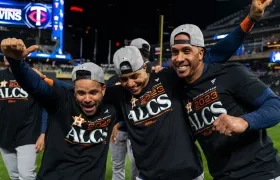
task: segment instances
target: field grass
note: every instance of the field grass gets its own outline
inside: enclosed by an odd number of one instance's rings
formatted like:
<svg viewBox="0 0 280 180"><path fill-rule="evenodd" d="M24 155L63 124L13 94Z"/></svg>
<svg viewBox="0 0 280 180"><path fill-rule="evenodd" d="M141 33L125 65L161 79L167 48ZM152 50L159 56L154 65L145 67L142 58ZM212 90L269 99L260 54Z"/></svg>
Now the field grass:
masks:
<svg viewBox="0 0 280 180"><path fill-rule="evenodd" d="M277 126L272 128L268 129L270 137L273 139L275 147L279 150L280 150L280 140L279 142L280 136L280 125ZM9 178L5 167L1 157L0 158L0 180L9 180ZM106 174L106 180L111 180L112 174L111 168L112 169L111 163L111 159L110 154L109 152L108 156ZM204 158L205 180L210 180L212 179L208 171L206 160ZM130 172L129 161L127 161L126 166L126 180L130 180ZM39 167L42 154L39 154L38 159L38 165L37 170Z"/></svg>

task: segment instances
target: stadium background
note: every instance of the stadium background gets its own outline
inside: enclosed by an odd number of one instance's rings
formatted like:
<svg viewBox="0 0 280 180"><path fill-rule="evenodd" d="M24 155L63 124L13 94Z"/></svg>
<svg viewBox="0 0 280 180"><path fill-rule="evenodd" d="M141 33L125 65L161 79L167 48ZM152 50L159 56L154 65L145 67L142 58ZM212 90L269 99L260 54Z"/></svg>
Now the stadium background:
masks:
<svg viewBox="0 0 280 180"><path fill-rule="evenodd" d="M266 10L263 18L257 24L238 51L230 58L230 61L242 63L252 71L277 94L279 95L280 91L280 83L279 79L280 71L280 48L280 0L274 0L272 5ZM108 41L110 45L107 45L108 53L104 61L98 62L96 54L98 51L96 44L98 36L90 26L78 27L74 24L68 24L67 31L64 32L64 50L62 53L71 55L71 60L64 60L48 58L27 58L26 60L30 62L30 65L38 69L44 73L49 77L59 79L64 81L71 82L71 72L73 67L83 62L90 61L96 62L104 68L105 74L107 79L115 73L112 64L112 54L120 47L124 45L129 44L130 40L129 38L118 40L113 38ZM28 44L40 44L40 52L47 53L53 53L57 46L57 42L52 37L50 30L40 29L33 29L9 25L4 25L0 23L0 39L7 37L15 37L22 38ZM235 12L207 26L203 29L205 40L206 48L209 48L223 38L236 27L249 12L249 7L247 5ZM164 25L164 33L162 53L162 66L170 66L170 49L168 39L172 26ZM269 129L269 133L273 140L276 148L280 150L280 124L276 127ZM159 61L160 45L156 43L152 43L152 57L155 61ZM8 176L1 157L0 158L0 180L8 180ZM111 179L111 162L109 153L108 157L106 179ZM64 16L71 16L71 13L75 13L75 16L81 16L77 5L69 7L73 10ZM211 179L206 164L204 160L206 180ZM90 37L93 40L85 45L93 48L89 50L83 46ZM45 3L52 3L51 0L32 1L34 2ZM42 154L41 152L38 157L38 169L39 167ZM129 162L127 162L126 168L129 172ZM126 179L129 179L129 173L126 173ZM1 69L5 68L1 62L0 67ZM146 39L150 42L155 42L152 40ZM85 55L90 53L91 56Z"/></svg>

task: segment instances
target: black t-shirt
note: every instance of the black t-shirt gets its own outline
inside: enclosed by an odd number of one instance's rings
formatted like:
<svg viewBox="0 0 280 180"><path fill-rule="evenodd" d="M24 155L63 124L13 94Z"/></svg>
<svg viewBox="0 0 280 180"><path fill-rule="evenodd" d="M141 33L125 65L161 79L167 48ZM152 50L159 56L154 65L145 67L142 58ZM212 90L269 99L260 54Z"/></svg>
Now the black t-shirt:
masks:
<svg viewBox="0 0 280 180"><path fill-rule="evenodd" d="M107 88L108 87L111 87L116 85L120 85L119 77L116 73L115 75L111 76L106 83ZM128 132L127 131L127 130L126 126L122 126L124 127L120 127L119 130L120 131ZM118 119L118 121L123 121L123 119Z"/></svg>
<svg viewBox="0 0 280 180"><path fill-rule="evenodd" d="M150 73L153 72L152 67L156 66L159 64L155 61L147 61L146 64L146 72Z"/></svg>
<svg viewBox="0 0 280 180"><path fill-rule="evenodd" d="M92 179L101 180L105 180L106 163L109 143L112 130L116 120L116 111L111 105L103 104L100 107L97 113L92 117L87 117L79 107L73 95L73 91L61 87L57 88L53 87L52 98L44 102L44 98L40 100L49 114L50 118L49 119L47 133L46 145L41 165L37 178L39 180L56 180L60 179L65 180L87 180Z"/></svg>
<svg viewBox="0 0 280 180"><path fill-rule="evenodd" d="M108 97L112 102L117 102L116 106L121 107L128 131L129 137L131 141L133 153L138 168L142 177L149 180L171 180L192 179L200 175L203 171L200 156L191 133L190 127L187 121L181 101L182 95L178 90L179 80L175 72L165 69L159 73L151 73L148 84L136 98L138 99L135 103L136 107L132 108L132 104L131 102L132 96L130 93L120 86L115 86L107 89L106 93Z"/></svg>
<svg viewBox="0 0 280 180"><path fill-rule="evenodd" d="M232 116L239 117L242 115L255 110L251 104L257 97L261 95L267 87L243 65L235 64L218 64L214 65L209 65L204 73L198 80L191 84L187 85L185 90L186 94L185 99L185 108L195 136L199 142L205 154L211 175L216 179L223 180L263 180L272 179L279 172L279 162L277 162L277 150L273 148L273 144L265 129L261 130L255 130L247 131L241 134L235 134L230 137L212 131L212 125L215 120L220 114L225 113Z"/></svg>
<svg viewBox="0 0 280 180"><path fill-rule="evenodd" d="M106 85L107 86L109 87L112 86L118 85L120 83L119 80L119 76L116 74L112 76L107 80Z"/></svg>
<svg viewBox="0 0 280 180"><path fill-rule="evenodd" d="M116 74L112 76L107 80L106 85L108 87L114 86L116 85L120 85L120 80L118 75ZM146 66L146 71L147 73L151 73L152 71L152 67L157 65L156 62L152 62L148 61L147 63L146 61L147 68ZM124 131L127 132L127 130L126 126L121 127L119 129L120 131ZM123 119L119 119L118 121L123 121Z"/></svg>
<svg viewBox="0 0 280 180"><path fill-rule="evenodd" d="M0 71L0 147L5 148L15 148L19 146L31 144L35 144L37 139L39 136L41 131L41 127L42 111L38 103L25 91L21 88L15 79L14 75L7 69Z"/></svg>

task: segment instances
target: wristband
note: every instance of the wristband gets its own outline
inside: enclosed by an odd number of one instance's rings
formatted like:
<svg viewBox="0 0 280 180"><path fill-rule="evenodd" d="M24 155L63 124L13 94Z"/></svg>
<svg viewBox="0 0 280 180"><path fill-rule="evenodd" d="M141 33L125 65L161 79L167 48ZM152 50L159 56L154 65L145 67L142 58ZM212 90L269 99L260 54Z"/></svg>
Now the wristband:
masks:
<svg viewBox="0 0 280 180"><path fill-rule="evenodd" d="M44 80L49 86L53 86L54 82L53 80L46 77L45 79L44 77Z"/></svg>
<svg viewBox="0 0 280 180"><path fill-rule="evenodd" d="M246 16L244 20L241 22L240 26L243 31L243 32L248 33L251 31L254 26L255 22L254 24L254 21L249 18L249 14L248 16Z"/></svg>

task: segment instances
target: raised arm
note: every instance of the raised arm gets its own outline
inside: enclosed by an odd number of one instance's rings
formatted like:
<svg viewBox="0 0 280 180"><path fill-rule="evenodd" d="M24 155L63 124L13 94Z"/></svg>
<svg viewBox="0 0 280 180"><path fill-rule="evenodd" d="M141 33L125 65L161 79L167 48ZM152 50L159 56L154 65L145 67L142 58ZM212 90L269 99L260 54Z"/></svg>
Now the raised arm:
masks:
<svg viewBox="0 0 280 180"><path fill-rule="evenodd" d="M207 51L205 56L204 59L205 62L210 64L213 63L222 63L228 60L238 49L242 44L244 41L245 37L249 34L252 29L254 25L263 15L266 8L270 4L272 0L265 0L261 1L257 0L252 0L252 2L250 12L248 16L246 16L244 20L229 34L222 40L215 44L211 49Z"/></svg>
<svg viewBox="0 0 280 180"><path fill-rule="evenodd" d="M45 79L44 77L44 81L51 86L58 87L64 87L64 88L72 90L74 88L73 85L74 84L64 82L59 80L55 79L54 80L46 77Z"/></svg>
<svg viewBox="0 0 280 180"><path fill-rule="evenodd" d="M40 78L44 80L48 85L56 87L63 87L67 89L73 89L73 85L69 83L68 83L55 79L54 80L49 78L37 69L33 68L32 68L40 77Z"/></svg>
<svg viewBox="0 0 280 180"><path fill-rule="evenodd" d="M1 49L4 55L7 59L9 61L10 67L17 81L23 89L31 95L38 101L41 103L46 110L50 109L54 109L54 105L58 104L57 102L62 99L63 92L56 91L45 82L41 78L34 70L29 67L27 63L23 60L27 55L36 50L39 47L35 45L26 49L25 45L22 40L14 38L10 38L2 40L1 45Z"/></svg>

